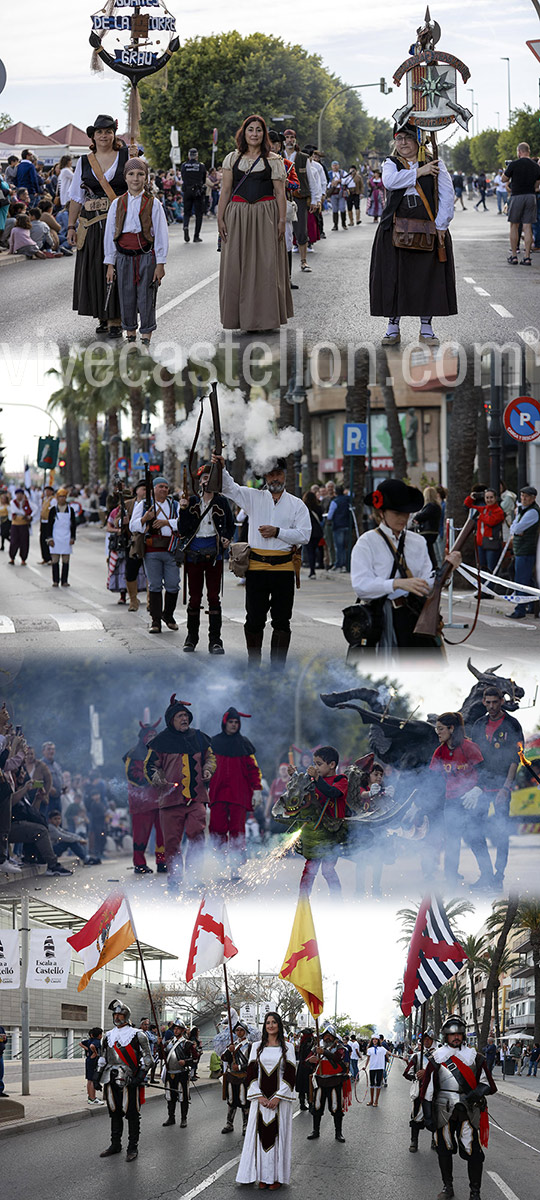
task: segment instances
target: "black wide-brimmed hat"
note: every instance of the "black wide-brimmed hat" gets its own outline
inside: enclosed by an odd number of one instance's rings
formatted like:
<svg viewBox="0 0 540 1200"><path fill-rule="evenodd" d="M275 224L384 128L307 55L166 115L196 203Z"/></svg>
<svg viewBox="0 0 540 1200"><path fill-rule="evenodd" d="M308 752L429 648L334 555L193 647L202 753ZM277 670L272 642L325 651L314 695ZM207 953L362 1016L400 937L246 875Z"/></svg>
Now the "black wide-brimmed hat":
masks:
<svg viewBox="0 0 540 1200"><path fill-rule="evenodd" d="M118 121L111 116L106 114L100 114L97 117L93 125L89 125L86 130L88 137L93 138L96 129L112 129L116 132L118 128Z"/></svg>
<svg viewBox="0 0 540 1200"><path fill-rule="evenodd" d="M424 498L422 492L418 489L406 484L402 480L394 479L388 479L382 481L374 491L365 496L364 500L365 504L378 510L389 509L396 512L405 513L414 513L420 510L424 504Z"/></svg>

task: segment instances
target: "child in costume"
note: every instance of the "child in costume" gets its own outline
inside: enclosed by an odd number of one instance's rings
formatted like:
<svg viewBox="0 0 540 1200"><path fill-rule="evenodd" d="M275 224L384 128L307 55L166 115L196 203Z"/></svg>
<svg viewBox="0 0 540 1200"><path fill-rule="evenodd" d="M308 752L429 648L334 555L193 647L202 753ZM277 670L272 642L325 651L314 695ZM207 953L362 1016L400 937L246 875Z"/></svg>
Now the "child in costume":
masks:
<svg viewBox="0 0 540 1200"><path fill-rule="evenodd" d="M107 284L113 283L116 273L123 330L127 331L127 340L135 343L139 316L142 343L149 345L152 333L156 328L155 314L157 290L164 276L168 249L168 236L167 223L161 204L151 194L148 188L148 166L141 158L132 158L127 161L124 172L128 191L113 201L107 215L104 239L104 261L107 266Z"/></svg>

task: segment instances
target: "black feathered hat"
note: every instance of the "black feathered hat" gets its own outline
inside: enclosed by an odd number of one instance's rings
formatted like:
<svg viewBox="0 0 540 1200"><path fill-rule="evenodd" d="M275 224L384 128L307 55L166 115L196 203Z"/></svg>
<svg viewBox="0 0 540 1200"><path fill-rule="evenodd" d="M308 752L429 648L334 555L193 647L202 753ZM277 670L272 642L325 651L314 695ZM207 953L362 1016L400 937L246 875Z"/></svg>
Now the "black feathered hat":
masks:
<svg viewBox="0 0 540 1200"><path fill-rule="evenodd" d="M402 513L416 513L424 506L424 498L422 492L418 489L406 484L402 480L394 479L388 479L380 482L375 490L363 498L365 504L379 511L386 509Z"/></svg>
<svg viewBox="0 0 540 1200"><path fill-rule="evenodd" d="M418 140L418 129L412 122L408 121L402 125L394 124L393 133L393 138L395 138L398 133L408 133L413 137L415 141Z"/></svg>

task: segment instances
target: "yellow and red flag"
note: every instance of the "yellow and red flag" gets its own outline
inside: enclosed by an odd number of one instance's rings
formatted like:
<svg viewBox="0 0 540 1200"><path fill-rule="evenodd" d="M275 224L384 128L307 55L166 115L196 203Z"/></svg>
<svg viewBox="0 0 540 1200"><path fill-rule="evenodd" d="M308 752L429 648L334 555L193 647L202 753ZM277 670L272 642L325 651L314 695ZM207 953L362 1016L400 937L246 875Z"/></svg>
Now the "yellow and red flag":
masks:
<svg viewBox="0 0 540 1200"><path fill-rule="evenodd" d="M303 999L313 1017L317 1017L323 1012L323 991L321 965L309 899L303 895L299 897L289 944L283 965L279 977L292 983Z"/></svg>
<svg viewBox="0 0 540 1200"><path fill-rule="evenodd" d="M79 953L83 959L85 970L78 986L78 991L84 990L97 970L121 954L137 939L130 907L123 893L114 893L107 897L99 909L78 932L67 939L75 951Z"/></svg>

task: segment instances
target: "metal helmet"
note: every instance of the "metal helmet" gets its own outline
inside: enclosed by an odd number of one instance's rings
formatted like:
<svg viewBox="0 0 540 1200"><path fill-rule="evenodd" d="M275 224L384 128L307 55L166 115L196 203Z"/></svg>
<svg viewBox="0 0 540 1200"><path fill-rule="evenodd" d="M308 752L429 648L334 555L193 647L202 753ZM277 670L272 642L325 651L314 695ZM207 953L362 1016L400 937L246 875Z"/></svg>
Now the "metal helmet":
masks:
<svg viewBox="0 0 540 1200"><path fill-rule="evenodd" d="M113 1017L121 1014L125 1015L127 1021L131 1022L131 1009L123 1002L119 1000L114 1000L109 1004L108 1009L113 1013Z"/></svg>
<svg viewBox="0 0 540 1200"><path fill-rule="evenodd" d="M178 1027L184 1030L187 1030L187 1026L181 1017L177 1016L173 1021L173 1029Z"/></svg>
<svg viewBox="0 0 540 1200"><path fill-rule="evenodd" d="M440 1030L443 1040L447 1041L449 1035L453 1033L457 1033L461 1034L463 1038L466 1038L466 1022L458 1015L452 1014L446 1018L442 1025Z"/></svg>
<svg viewBox="0 0 540 1200"><path fill-rule="evenodd" d="M424 1032L423 1037L428 1037L432 1040L435 1040L435 1036L433 1028L429 1027L427 1028L426 1028Z"/></svg>

